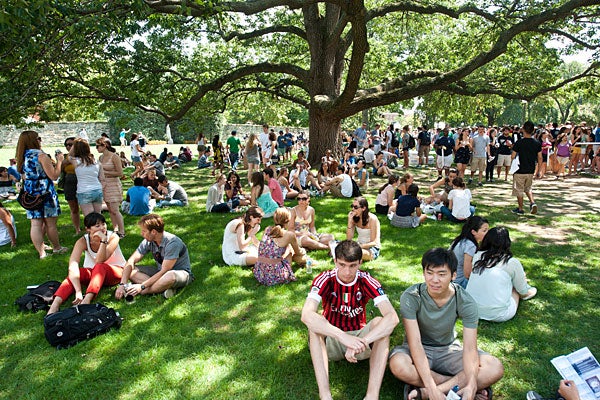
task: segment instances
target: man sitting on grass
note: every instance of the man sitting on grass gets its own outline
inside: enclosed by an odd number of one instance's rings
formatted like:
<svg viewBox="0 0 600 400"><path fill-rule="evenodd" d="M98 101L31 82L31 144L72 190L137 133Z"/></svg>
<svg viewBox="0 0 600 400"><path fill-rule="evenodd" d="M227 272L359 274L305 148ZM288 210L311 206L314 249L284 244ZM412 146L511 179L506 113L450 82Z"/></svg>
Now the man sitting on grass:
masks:
<svg viewBox="0 0 600 400"><path fill-rule="evenodd" d="M124 266L121 281L115 292L116 299L121 299L127 294L131 295L163 293L166 298L172 297L175 293L176 289L184 287L192 282L194 278L191 269L189 254L186 246L180 238L164 230L164 222L161 216L153 213L142 217L138 223L143 239L135 252L129 258ZM155 260L155 266L135 266L149 252ZM125 288L129 280L134 283Z"/></svg>
<svg viewBox="0 0 600 400"><path fill-rule="evenodd" d="M422 265L425 282L413 285L404 292L400 299L400 309L405 330L405 337L403 345L392 348L390 359L390 370L399 379L405 383L404 399L419 399L423 398L442 400L446 398L446 393L456 386L460 387L458 392L464 400L485 400L492 399L491 385L499 380L503 374L503 366L497 358L477 349L478 306L470 295L458 285L451 282L456 277L457 259L452 251L441 248L434 248L426 252L422 258ZM459 317L463 320L463 348L456 338L455 323Z"/></svg>
<svg viewBox="0 0 600 400"><path fill-rule="evenodd" d="M400 320L378 281L365 272L359 270L362 258L362 249L356 241L347 240L339 243L335 248L335 269L323 272L314 279L302 311L302 321L307 325L309 333L309 346L318 387L320 399L332 399L329 383L328 360L338 361L344 359L352 363L370 358L369 382L365 399L378 399L381 384L386 365L390 335ZM384 317L375 317L367 324L366 319L366 304L372 298L375 305ZM320 301L323 301L323 314L317 313Z"/></svg>

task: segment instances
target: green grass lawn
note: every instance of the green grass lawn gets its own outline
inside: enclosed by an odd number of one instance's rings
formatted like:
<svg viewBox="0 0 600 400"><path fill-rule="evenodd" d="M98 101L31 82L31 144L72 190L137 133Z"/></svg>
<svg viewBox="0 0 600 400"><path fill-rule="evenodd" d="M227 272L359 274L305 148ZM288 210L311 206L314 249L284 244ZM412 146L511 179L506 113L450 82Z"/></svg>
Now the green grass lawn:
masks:
<svg viewBox="0 0 600 400"><path fill-rule="evenodd" d="M311 253L317 262L313 275L298 271L296 282L284 286L266 287L258 285L249 268L228 267L222 262L220 248L223 228L232 215L212 215L205 212L206 191L213 180L209 171L195 169L193 163L169 175L187 188L192 203L189 207L157 210L165 218L167 230L180 236L188 245L196 281L168 301L159 296L138 298L134 304L114 301L113 290L103 290L97 300L118 310L124 319L121 329L61 351L50 347L43 335L43 313L29 314L18 312L12 302L30 285L53 279L60 280L66 277L68 254L39 260L28 236L29 224L16 202L6 203L17 219L18 248L0 247L0 280L5 287L0 294L2 310L0 317L0 398L11 399L187 399L315 399L318 394L307 344L306 330L300 319L300 313L313 276L333 265L325 252ZM518 220L531 227L562 228L566 235L565 240L558 241L542 239L529 230L511 229L514 253L523 263L531 283L539 288L537 298L521 303L515 319L501 324L480 322L479 347L502 359L506 376L494 387L497 399L523 399L527 390L535 389L546 396L553 392L560 377L549 362L551 358L587 346L600 357L598 320L600 315L598 269L599 215L587 212L573 215L547 213L537 217L519 217L512 215L507 207L499 208L491 205L492 200L514 202L509 196L509 187L492 199L484 189L474 194L479 214L489 217L491 225L516 226ZM429 220L419 229L397 229L381 218L382 250L379 260L364 265L383 285L394 306L398 307L400 294L410 285L422 280L420 258L428 248L440 246L447 247L460 230L459 225ZM365 393L368 376L368 362L353 365L342 362L330 364L331 385L335 399L361 399ZM343 239L350 201L325 197L311 201L317 212L317 229ZM127 235L120 244L128 257L141 241L134 217L126 217ZM387 371L381 393L381 399L397 399L402 397L402 385ZM65 204L59 223L62 244L71 247L75 240ZM378 179L366 196L373 207L377 189L383 181ZM402 343L403 330L400 324L393 333L391 344ZM421 187L428 185L425 172L414 172ZM368 309L369 319L378 313L372 306ZM271 220L264 219L263 230Z"/></svg>

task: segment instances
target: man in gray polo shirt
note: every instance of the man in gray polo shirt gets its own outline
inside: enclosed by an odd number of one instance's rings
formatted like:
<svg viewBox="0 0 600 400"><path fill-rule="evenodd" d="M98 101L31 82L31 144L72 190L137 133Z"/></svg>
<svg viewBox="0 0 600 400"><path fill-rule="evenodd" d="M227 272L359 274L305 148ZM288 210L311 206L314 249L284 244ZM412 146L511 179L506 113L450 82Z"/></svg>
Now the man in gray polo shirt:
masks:
<svg viewBox="0 0 600 400"><path fill-rule="evenodd" d="M152 294L161 293L167 298L172 297L176 289L186 286L194 280L191 268L189 254L186 246L180 238L164 230L164 222L161 216L154 214L149 214L142 217L138 223L141 231L141 235L144 239L133 254L129 258L124 266L121 281L115 292L115 298L120 299L126 295ZM149 252L155 261L155 266L135 266ZM134 284L127 285L129 279Z"/></svg>
<svg viewBox="0 0 600 400"><path fill-rule="evenodd" d="M473 157L471 163L471 175L468 184L472 182L475 171L479 171L479 177L478 186L482 186L483 174L487 165L487 158L490 154L490 139L485 130L484 126L480 125L479 124L477 133L470 139L473 150Z"/></svg>
<svg viewBox="0 0 600 400"><path fill-rule="evenodd" d="M405 332L404 344L393 348L389 356L390 369L394 375L405 383L404 399L426 398L437 400L443 400L453 387L459 386L458 394L465 400L486 400L492 398L490 386L503 376L503 366L497 358L477 349L478 308L471 296L458 285L451 282L456 277L457 259L452 251L440 247L426 251L422 258L423 274L426 282L411 286L401 295L400 306ZM462 318L464 348L456 338L455 324L458 318Z"/></svg>

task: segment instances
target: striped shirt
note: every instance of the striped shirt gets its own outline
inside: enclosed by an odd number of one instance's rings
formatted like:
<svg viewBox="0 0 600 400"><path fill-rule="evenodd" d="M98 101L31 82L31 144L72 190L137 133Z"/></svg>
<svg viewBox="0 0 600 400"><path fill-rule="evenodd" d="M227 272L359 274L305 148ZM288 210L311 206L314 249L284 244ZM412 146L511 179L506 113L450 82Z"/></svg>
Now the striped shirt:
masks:
<svg viewBox="0 0 600 400"><path fill-rule="evenodd" d="M374 305L376 306L383 301L388 300L379 282L375 279L367 272L358 270L357 274L353 282L346 284L341 282L337 277L337 268L323 272L314 279L308 297L323 303L323 315L331 324L344 331L352 331L362 329L366 324L366 305L370 299L374 299Z"/></svg>

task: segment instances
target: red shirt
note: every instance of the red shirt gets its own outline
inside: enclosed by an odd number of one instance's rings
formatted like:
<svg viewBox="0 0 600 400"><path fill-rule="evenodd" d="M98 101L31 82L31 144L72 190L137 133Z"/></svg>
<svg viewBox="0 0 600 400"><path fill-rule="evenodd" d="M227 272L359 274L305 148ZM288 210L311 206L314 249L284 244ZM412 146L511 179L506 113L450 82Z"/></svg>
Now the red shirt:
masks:
<svg viewBox="0 0 600 400"><path fill-rule="evenodd" d="M323 303L323 315L331 324L344 331L352 331L362 329L366 324L366 305L370 299L374 299L375 306L387 299L379 282L371 276L368 272L358 271L355 280L349 284L342 283L337 277L337 269L324 271L313 280L312 287L308 297Z"/></svg>
<svg viewBox="0 0 600 400"><path fill-rule="evenodd" d="M273 178L269 178L268 186L271 192L271 196L274 201L280 206L283 206L284 202L283 195L281 188L277 180Z"/></svg>

